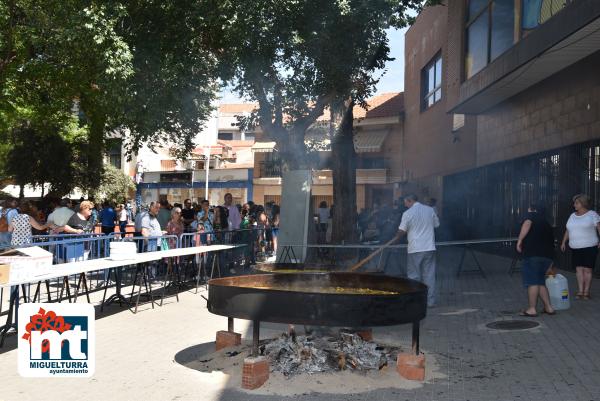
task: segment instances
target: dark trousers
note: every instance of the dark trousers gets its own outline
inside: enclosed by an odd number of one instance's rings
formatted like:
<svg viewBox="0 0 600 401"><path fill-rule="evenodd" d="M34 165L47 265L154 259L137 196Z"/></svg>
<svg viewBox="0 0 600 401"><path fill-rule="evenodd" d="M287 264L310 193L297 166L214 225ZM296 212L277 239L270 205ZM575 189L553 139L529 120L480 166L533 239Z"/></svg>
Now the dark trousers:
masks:
<svg viewBox="0 0 600 401"><path fill-rule="evenodd" d="M115 226L102 226L101 229L102 233L106 235L108 235L114 233Z"/></svg>
<svg viewBox="0 0 600 401"><path fill-rule="evenodd" d="M123 221L119 223L120 232L121 234L121 238L123 238L124 237L126 233L127 221Z"/></svg>

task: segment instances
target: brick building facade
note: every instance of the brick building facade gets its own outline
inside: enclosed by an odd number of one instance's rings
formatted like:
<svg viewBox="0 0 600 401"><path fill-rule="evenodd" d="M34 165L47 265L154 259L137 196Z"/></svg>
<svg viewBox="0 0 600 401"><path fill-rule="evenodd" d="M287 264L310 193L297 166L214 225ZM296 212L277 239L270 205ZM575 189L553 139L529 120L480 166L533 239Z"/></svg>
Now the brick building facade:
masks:
<svg viewBox="0 0 600 401"><path fill-rule="evenodd" d="M451 93L457 93L458 72L456 49L448 39L448 27L451 22L448 17L448 6L436 6L425 9L418 17L416 22L407 32L405 38L405 103L404 138L402 154L402 168L407 179L403 187L404 192L415 192L422 197L433 197L438 199L442 197L442 176L475 167L475 142L474 119L469 117L462 128L453 130L454 115L447 113ZM441 98L429 107L424 107L423 102L425 73L424 69L437 57L442 62Z"/></svg>
<svg viewBox="0 0 600 401"><path fill-rule="evenodd" d="M406 35L405 141L403 150L404 168L412 172L405 189L425 196L436 194L443 199L442 215L447 224L461 229L451 231L454 238L490 237L515 235L520 220L530 202L540 202L547 207L552 223L560 232L571 210L570 199L574 193L585 192L591 194L596 206L600 205L600 34L600 2L588 0L562 2L517 0L511 1L456 1L424 10ZM442 59L441 100L429 107L424 107L423 101L428 92L428 66L438 53Z"/></svg>

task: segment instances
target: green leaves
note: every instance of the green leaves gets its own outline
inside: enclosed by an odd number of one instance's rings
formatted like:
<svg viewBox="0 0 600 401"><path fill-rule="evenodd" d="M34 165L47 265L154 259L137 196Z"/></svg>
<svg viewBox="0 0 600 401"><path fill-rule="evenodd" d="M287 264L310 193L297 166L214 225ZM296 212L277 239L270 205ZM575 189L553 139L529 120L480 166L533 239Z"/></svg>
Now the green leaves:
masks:
<svg viewBox="0 0 600 401"><path fill-rule="evenodd" d="M130 192L135 191L135 184L131 178L115 167L111 165L106 165L101 180L101 184L99 188L91 192L91 196L96 199L106 199L119 203L130 196Z"/></svg>
<svg viewBox="0 0 600 401"><path fill-rule="evenodd" d="M203 27L208 33L208 44L217 55L221 77L241 95L259 103L258 122L268 136L276 140L284 151L290 145L296 143L294 152L305 151L301 137L323 112L324 108L340 104L352 97L357 104L365 104L365 100L373 94L378 79L372 76L375 71L384 67L389 58L389 46L386 29L403 26L408 22L407 13L419 9L424 2L413 0L340 0L325 2L317 0L248 0L243 2L208 0L203 2Z"/></svg>
<svg viewBox="0 0 600 401"><path fill-rule="evenodd" d="M63 135L73 113L74 104L79 104L78 125L86 132L90 146L79 152L79 159L84 160L92 171L101 170L104 139L112 130L127 136L130 152L136 152L145 142L151 145L166 144L177 149L180 155L193 150L193 138L202 128L212 109L211 104L217 90L214 55L203 45L204 37L196 31L199 15L195 5L172 0L158 2L150 0L117 1L64 0L57 2L22 0L0 0L0 136L25 135L21 127L34 126L37 133L50 131ZM86 182L74 182L70 185L99 186L97 179ZM2 175L14 175L14 169Z"/></svg>
<svg viewBox="0 0 600 401"><path fill-rule="evenodd" d="M59 135L68 144L74 123L84 134L89 146L70 147L73 160L82 160L93 172L101 169L105 136L117 132L127 137L127 150L133 154L144 144L174 148L182 158L194 148L193 139L213 110L212 103L218 90L217 77L230 84L244 97L257 101L260 106L251 123L259 123L267 135L278 141L282 152L301 163L306 150L304 134L326 108L344 102L351 96L359 105L373 93L376 82L372 72L383 67L390 56L386 28L406 25L410 10L417 10L424 2L413 0L339 0L324 2L317 0L195 0L188 2L173 0L64 0L51 2L34 0L0 0L0 139L33 134L22 127L30 127L40 141L50 135ZM75 177L71 185L98 186L99 179L78 183ZM0 155L9 151L16 140L0 147ZM16 174L20 169L7 169L3 175ZM74 121L73 104L80 105Z"/></svg>

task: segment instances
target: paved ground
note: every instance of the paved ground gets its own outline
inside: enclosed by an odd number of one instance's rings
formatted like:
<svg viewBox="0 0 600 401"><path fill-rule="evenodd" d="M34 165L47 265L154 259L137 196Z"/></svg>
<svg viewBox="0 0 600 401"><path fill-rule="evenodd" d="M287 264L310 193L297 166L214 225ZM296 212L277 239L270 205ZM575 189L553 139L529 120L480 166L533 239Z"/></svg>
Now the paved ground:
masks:
<svg viewBox="0 0 600 401"><path fill-rule="evenodd" d="M495 257L483 257L487 279L477 274L466 274L457 279L454 273L458 254L440 254L438 289L440 296L440 306L431 310L422 325L422 349L436 359L443 377L434 379L415 390L386 389L350 395L313 394L308 387L305 395L291 398L276 396L260 396L225 388L227 377L209 381L199 372L177 363L190 349L211 348L215 331L226 327L226 319L209 314L199 294L183 293L178 304L171 298L164 307L152 310L147 305L137 316L116 306L97 320L97 363L95 376L90 379L24 379L18 376L16 364L15 336L11 336L0 354L0 399L13 400L43 399L48 400L109 400L281 400L454 400L486 401L491 400L600 400L600 296L588 301L574 301L571 310L556 315L537 318L541 325L538 329L514 332L499 332L486 329L484 324L498 320L514 319L525 301L519 273L511 277L506 272L511 261ZM374 329L375 339L410 338L409 327ZM261 334L268 336L282 331L284 326L271 325ZM237 329L247 336L249 327L247 322L236 321ZM596 279L593 285L600 294L600 283ZM567 273L570 282L574 285L574 277Z"/></svg>

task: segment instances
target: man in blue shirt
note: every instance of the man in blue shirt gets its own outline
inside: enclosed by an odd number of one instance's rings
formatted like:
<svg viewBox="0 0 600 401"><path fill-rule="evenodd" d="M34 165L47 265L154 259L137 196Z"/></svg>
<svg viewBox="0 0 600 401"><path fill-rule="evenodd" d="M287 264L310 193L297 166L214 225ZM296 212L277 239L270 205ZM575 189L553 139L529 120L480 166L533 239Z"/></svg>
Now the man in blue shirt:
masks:
<svg viewBox="0 0 600 401"><path fill-rule="evenodd" d="M115 228L116 214L113 208L107 200L103 204L103 208L100 214L100 218L102 233L106 235L114 233Z"/></svg>

